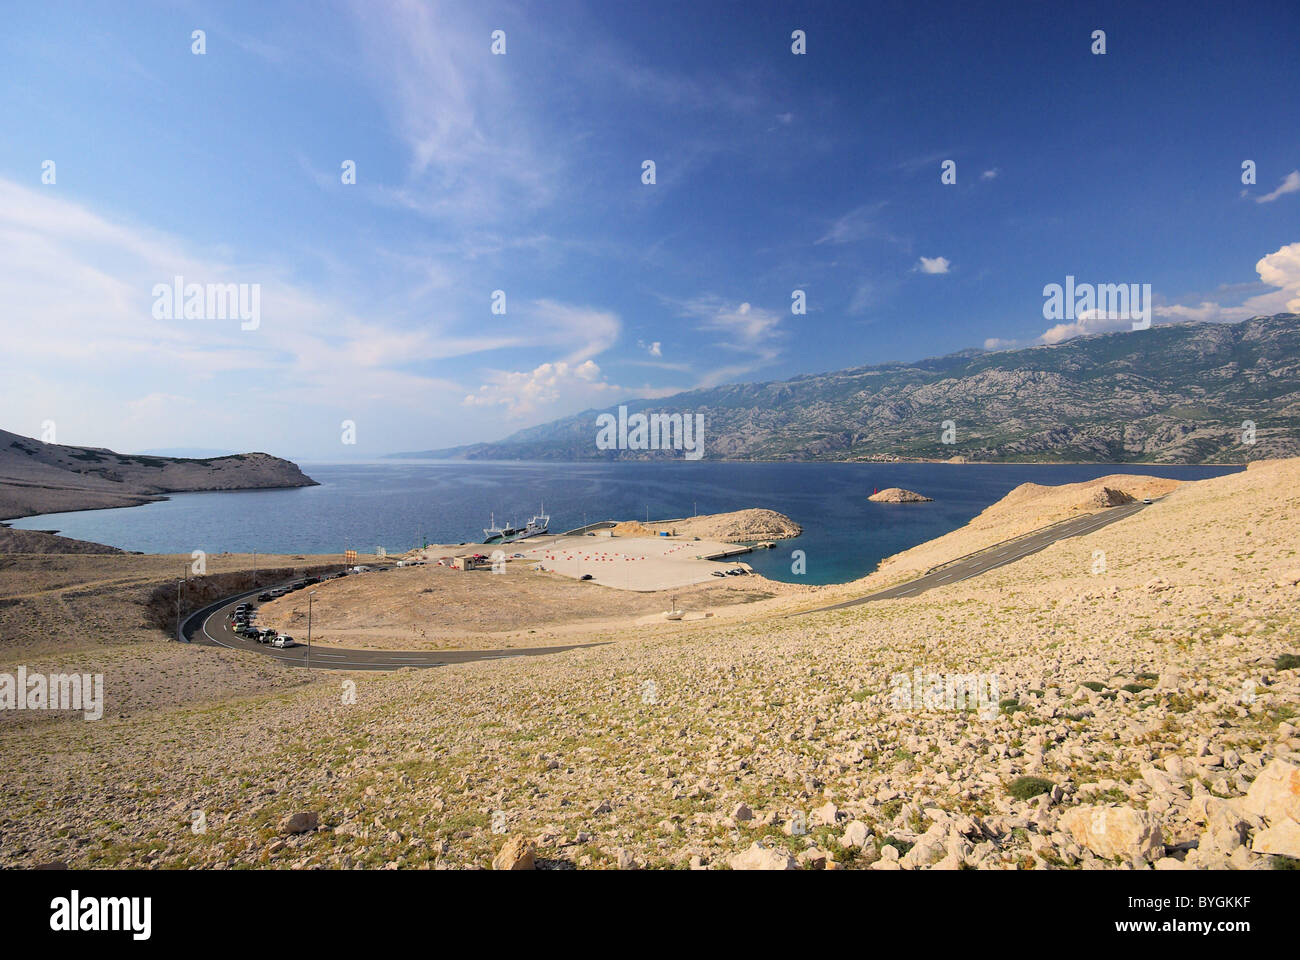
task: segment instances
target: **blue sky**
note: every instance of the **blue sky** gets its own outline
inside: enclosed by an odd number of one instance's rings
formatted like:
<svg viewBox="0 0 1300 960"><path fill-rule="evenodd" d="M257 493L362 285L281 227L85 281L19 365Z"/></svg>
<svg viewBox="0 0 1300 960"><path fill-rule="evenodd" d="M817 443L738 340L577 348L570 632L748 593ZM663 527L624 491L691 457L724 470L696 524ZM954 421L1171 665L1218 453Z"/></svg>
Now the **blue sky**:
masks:
<svg viewBox="0 0 1300 960"><path fill-rule="evenodd" d="M499 438L515 429L628 398L995 346L1044 342L1043 287L1073 275L1083 282L1152 284L1157 322L1231 320L1300 306L1300 7L1293 3L1129 5L976 4L609 3L150 3L28 4L8 9L0 50L0 160L1 427L36 437L53 420L59 442L139 449L182 447L257 449L308 459L342 459ZM154 285L185 282L259 284L260 325L245 331L238 320L156 318ZM1086 318L1048 338L1129 327L1106 317ZM794 289L806 291L807 315L791 314ZM1091 54L1093 30L1106 30L1106 55ZM1242 185L1242 161L1255 161L1258 184ZM505 30L506 55L491 54L491 32ZM806 31L807 54L790 52L794 29ZM956 162L957 183L940 183L942 161ZM340 183L341 163L356 162L356 184ZM491 313L493 290L506 292L506 315ZM642 184L642 161L655 161L656 184ZM206 53L192 53L193 30L205 30ZM342 444L344 419L355 424L355 444ZM55 183L41 182L44 162L55 161Z"/></svg>

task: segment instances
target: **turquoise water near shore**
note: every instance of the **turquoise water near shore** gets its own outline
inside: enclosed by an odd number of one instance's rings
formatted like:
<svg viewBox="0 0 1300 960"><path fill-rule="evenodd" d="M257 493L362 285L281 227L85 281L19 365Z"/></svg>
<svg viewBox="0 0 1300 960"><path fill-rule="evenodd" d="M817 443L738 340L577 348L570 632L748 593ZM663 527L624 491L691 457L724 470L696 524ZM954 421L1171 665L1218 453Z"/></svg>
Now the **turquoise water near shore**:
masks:
<svg viewBox="0 0 1300 960"><path fill-rule="evenodd" d="M771 579L822 584L848 581L871 572L882 558L958 528L1021 483L1064 484L1116 473L1148 474L1190 481L1241 470L1237 467L1127 465L923 464L698 462L524 463L386 461L382 463L301 465L321 486L297 489L175 494L168 500L138 507L46 515L11 522L18 529L56 529L66 536L152 553L229 552L337 553L349 547L367 552L382 544L391 554L426 542L451 543L479 540L492 512L500 523L525 521L545 504L553 532L607 519L663 519L757 507L781 511L805 528L800 538L779 542L778 549L751 553L743 559ZM897 505L869 503L873 489L900 486L934 498L932 503ZM808 572L793 575L791 552L803 550Z"/></svg>

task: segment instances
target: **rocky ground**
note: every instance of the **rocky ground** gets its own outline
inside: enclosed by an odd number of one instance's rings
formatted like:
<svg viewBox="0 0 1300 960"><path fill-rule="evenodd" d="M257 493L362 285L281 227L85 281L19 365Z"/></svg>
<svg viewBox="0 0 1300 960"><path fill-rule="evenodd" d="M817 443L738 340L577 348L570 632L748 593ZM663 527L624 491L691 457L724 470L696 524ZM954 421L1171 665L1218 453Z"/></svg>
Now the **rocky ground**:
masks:
<svg viewBox="0 0 1300 960"><path fill-rule="evenodd" d="M768 600L751 618L610 635L613 644L536 659L487 661L417 672L322 676L304 685L150 706L96 722L56 717L0 729L0 865L62 862L73 866L475 868L1175 869L1292 867L1300 857L1300 676L1295 608L1300 597L1300 460L1258 463L1245 473L1184 485L1138 514L973 579L919 595L801 618L774 617ZM950 541L948 554L1005 533L1007 516L1027 514L1018 501L1003 520ZM195 671L229 667L229 651L182 649ZM954 681L982 694L962 704L946 696ZM106 687L121 682L121 667L105 660ZM829 594L780 599L787 610ZM889 580L915 559L871 579Z"/></svg>

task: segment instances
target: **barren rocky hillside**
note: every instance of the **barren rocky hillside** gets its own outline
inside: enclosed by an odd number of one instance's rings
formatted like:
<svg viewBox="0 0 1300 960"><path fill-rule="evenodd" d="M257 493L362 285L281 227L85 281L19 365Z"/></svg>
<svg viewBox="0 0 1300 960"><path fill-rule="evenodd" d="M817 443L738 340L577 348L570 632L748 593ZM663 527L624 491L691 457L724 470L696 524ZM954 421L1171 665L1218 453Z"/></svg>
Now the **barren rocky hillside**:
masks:
<svg viewBox="0 0 1300 960"><path fill-rule="evenodd" d="M51 512L139 505L156 498L160 494L171 492L310 486L315 483L291 462L261 452L206 459L193 459L121 454L105 449L52 444L0 430L0 520Z"/></svg>
<svg viewBox="0 0 1300 960"><path fill-rule="evenodd" d="M305 686L233 694L222 684L204 704L160 698L146 718L49 719L0 732L0 865L64 862L77 866L319 866L475 868L498 866L859 869L1272 868L1300 859L1300 709L1296 614L1300 587L1300 459L1177 487L1137 514L967 581L912 596L809 617L662 625L659 630L609 634L610 644L543 658L489 661L386 675L323 675ZM152 669L147 645L131 647L132 662L86 650L75 665L104 671L106 688L134 684ZM1021 490L1001 512L1048 515L1089 499L1090 490ZM159 645L159 666L184 673L246 659L229 651ZM959 703L946 697L954 677L974 680L981 695ZM62 807L49 805L71 782L78 790ZM54 670L64 663L53 653L34 665ZM194 810L204 813L206 831L192 831Z"/></svg>
<svg viewBox="0 0 1300 960"><path fill-rule="evenodd" d="M705 456L712 459L838 460L894 455L945 460L957 456L973 461L1232 463L1300 455L1300 315L1283 314L1232 324L1183 324L1080 338L1056 345L998 352L975 350L913 363L891 363L764 383L738 384L686 392L659 400L627 402L628 413L702 413L705 417ZM573 460L658 458L661 452L599 451L594 444L596 410L518 432L498 442L396 456L479 459ZM1255 423L1254 443L1243 443L1243 422ZM944 422L952 421L952 444L943 442Z"/></svg>

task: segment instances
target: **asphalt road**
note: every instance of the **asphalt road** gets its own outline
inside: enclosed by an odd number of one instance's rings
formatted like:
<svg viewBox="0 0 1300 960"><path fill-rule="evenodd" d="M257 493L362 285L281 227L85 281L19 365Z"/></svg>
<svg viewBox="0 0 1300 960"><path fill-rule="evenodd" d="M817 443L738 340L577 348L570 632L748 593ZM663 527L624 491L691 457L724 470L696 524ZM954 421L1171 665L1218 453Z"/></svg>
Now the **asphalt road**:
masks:
<svg viewBox="0 0 1300 960"><path fill-rule="evenodd" d="M1108 508L1102 512L1053 525L1014 541L997 545L934 570L921 577L866 596L793 614L797 616L846 608L874 601L916 595L930 589L959 582L1011 563L1041 550L1057 541L1083 535L1133 515L1147 505L1139 502Z"/></svg>
<svg viewBox="0 0 1300 960"><path fill-rule="evenodd" d="M456 663L551 654L598 644L573 644L558 646L485 650L398 651L347 649L315 645L310 650L310 665L311 669L393 670L405 667L433 667ZM255 604L255 596L274 587L269 584L251 592L227 598L219 607L196 615L198 620L191 636L192 641L248 651L273 658L289 666L308 667L308 651L304 637L298 637L299 645L288 648L277 648L257 642L234 633L228 619L238 604L246 600ZM383 575L371 572L360 576Z"/></svg>
<svg viewBox="0 0 1300 960"><path fill-rule="evenodd" d="M184 634L194 641L266 655L289 666L355 670L392 670L404 667L433 667L456 663L551 654L598 644L574 644L561 646L488 650L392 651L313 647L310 651L304 642L292 648L277 648L242 637L232 631L228 620L237 604L274 587L270 585L223 600L220 605L187 618ZM841 609L879 600L912 596L934 588L959 582L1014 562L1060 540L1080 536L1135 514L1146 505L1136 502L1057 524L1008 543L999 544L934 570L921 577L863 597L789 615L798 616ZM191 632L189 621L198 620Z"/></svg>

